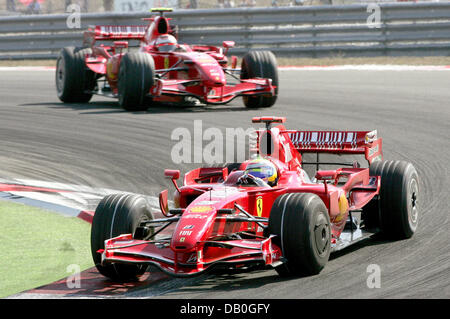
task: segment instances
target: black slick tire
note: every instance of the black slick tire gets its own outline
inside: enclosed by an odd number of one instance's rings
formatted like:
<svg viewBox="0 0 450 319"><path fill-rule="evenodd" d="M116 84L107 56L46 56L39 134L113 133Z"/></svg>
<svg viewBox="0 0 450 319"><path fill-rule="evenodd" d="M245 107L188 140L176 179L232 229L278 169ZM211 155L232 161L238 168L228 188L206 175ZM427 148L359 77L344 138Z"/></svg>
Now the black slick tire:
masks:
<svg viewBox="0 0 450 319"><path fill-rule="evenodd" d="M331 226L327 208L321 199L317 195L309 193L290 193L279 196L275 201L272 207L269 222L268 232L277 236L273 238L274 243L280 247L286 262L274 269L282 276L306 276L318 274L324 267L329 259L331 243Z"/></svg>
<svg viewBox="0 0 450 319"><path fill-rule="evenodd" d="M57 95L60 100L65 103L86 103L90 101L93 95L91 92L95 89L96 83L96 74L86 66L85 59L86 54L90 54L92 51L88 48L84 48L66 47L61 50L57 60L55 78L55 82L57 91Z"/></svg>
<svg viewBox="0 0 450 319"><path fill-rule="evenodd" d="M273 106L277 99L279 85L277 64L275 55L269 51L250 51L242 58L241 71L240 79L259 78L268 78L272 79L272 85L276 86L275 91L275 95L270 97L264 96L243 96L243 100L246 107L251 108L264 108Z"/></svg>
<svg viewBox="0 0 450 319"><path fill-rule="evenodd" d="M96 267L101 274L116 281L124 281L133 280L144 273L147 267L140 264L113 264L101 265L101 254L97 251L103 249L105 240L124 234L133 233L142 221L152 220L153 217L147 202L143 196L130 194L116 194L107 196L101 200L96 209L93 219L91 231L91 253Z"/></svg>
<svg viewBox="0 0 450 319"><path fill-rule="evenodd" d="M152 98L148 96L150 88L154 85L155 71L154 61L151 55L147 53L137 52L128 52L122 58L120 64L118 84L119 102L121 107L128 111L143 111L147 109Z"/></svg>
<svg viewBox="0 0 450 319"><path fill-rule="evenodd" d="M412 164L404 161L380 161L371 164L370 171L370 176L381 176L381 183L379 197L379 201L368 204L368 209L363 210L363 214L370 214L378 217L377 222L385 238L392 239L406 239L412 237L417 229L419 218L420 209L419 205L419 180L417 172ZM367 216L366 218L371 219Z"/></svg>

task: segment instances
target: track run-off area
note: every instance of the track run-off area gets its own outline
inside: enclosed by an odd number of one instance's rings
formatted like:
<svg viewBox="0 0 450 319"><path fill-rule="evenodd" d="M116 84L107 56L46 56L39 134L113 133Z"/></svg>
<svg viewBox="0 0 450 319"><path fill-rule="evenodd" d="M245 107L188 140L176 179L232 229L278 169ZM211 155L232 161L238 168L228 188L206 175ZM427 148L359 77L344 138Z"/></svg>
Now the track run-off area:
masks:
<svg viewBox="0 0 450 319"><path fill-rule="evenodd" d="M56 98L53 69L0 69L0 179L28 179L123 191L155 196L164 188L174 189L162 173L165 168L180 169L183 174L199 164L174 164L171 158L171 149L178 142L170 140L173 129L182 127L192 131L194 120L202 120L203 130L213 126L223 131L227 128L250 128L252 117L264 115L286 116L286 128L308 130L378 130L378 135L383 138L384 158L388 160L404 160L412 162L420 176L420 219L417 233L410 239L396 242L370 239L333 255L323 271L315 277L281 279L273 269L234 274L207 274L187 279L162 277L147 283L143 280L136 289L123 289L123 296L157 298L358 298L450 298L450 233L449 200L450 174L448 164L450 160L450 68L341 68L295 68L280 70L280 90L277 103L271 109L255 110L246 109L240 98L225 106L191 107L160 106L151 108L146 112L124 112L114 100L96 97L88 104L63 104ZM381 268L381 288L368 288L368 269L372 263ZM105 284L106 279L99 278Z"/></svg>

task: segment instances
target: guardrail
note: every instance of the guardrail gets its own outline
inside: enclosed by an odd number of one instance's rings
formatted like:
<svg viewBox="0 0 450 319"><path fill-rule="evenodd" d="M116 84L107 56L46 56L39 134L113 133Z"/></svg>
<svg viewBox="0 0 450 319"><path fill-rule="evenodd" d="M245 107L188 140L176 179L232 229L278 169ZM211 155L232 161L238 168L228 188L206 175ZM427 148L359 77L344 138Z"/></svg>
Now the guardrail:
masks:
<svg viewBox="0 0 450 319"><path fill-rule="evenodd" d="M371 11L366 4L335 6L284 7L274 8L244 8L201 10L178 10L167 15L173 19L171 23L178 26L180 42L202 44L221 45L223 40L233 40L238 45L230 52L240 55L251 49L269 49L279 56L301 56L305 57L336 56L400 56L404 55L427 56L450 56L450 2L445 3L420 3L378 4L379 11ZM80 28L69 28L66 21L75 21L70 14L9 17L0 18L0 60L11 59L54 59L63 46L81 46L83 32L89 25L127 25L146 24L140 18L148 17L149 13L131 14L102 13L104 14L80 14ZM380 18L379 25L367 24L375 21L377 14Z"/></svg>

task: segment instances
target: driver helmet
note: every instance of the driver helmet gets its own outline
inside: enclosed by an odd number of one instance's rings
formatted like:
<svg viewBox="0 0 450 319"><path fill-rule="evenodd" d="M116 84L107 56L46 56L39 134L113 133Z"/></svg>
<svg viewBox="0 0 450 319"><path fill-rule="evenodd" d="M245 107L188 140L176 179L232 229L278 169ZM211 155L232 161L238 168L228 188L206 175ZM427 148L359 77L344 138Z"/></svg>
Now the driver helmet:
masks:
<svg viewBox="0 0 450 319"><path fill-rule="evenodd" d="M267 183L271 186L275 186L278 178L277 174L277 170L274 164L269 160L262 158L258 158L250 161L247 166L245 172L253 176L261 179Z"/></svg>
<svg viewBox="0 0 450 319"><path fill-rule="evenodd" d="M177 41L175 37L171 35L167 34L158 37L155 42L155 45L160 52L170 52L175 50L177 46Z"/></svg>

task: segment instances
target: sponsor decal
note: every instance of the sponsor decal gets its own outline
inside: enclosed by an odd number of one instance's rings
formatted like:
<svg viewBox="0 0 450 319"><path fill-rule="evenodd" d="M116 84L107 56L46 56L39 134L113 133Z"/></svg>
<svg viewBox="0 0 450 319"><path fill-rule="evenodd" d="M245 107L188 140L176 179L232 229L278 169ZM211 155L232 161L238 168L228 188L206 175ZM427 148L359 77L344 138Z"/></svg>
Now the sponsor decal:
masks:
<svg viewBox="0 0 450 319"><path fill-rule="evenodd" d="M200 205L212 205L218 203L218 201L200 201L202 202L198 202L195 204Z"/></svg>
<svg viewBox="0 0 450 319"><path fill-rule="evenodd" d="M262 196L259 196L256 200L256 208L258 217L261 217L262 216L263 206L263 200Z"/></svg>
<svg viewBox="0 0 450 319"><path fill-rule="evenodd" d="M336 217L335 222L338 222L342 220L349 207L348 201L344 193L342 193L339 199L339 203L338 201L339 207L340 214Z"/></svg>
<svg viewBox="0 0 450 319"><path fill-rule="evenodd" d="M214 209L212 206L195 206L191 208L190 207L190 212L197 213L203 213L211 211Z"/></svg>
<svg viewBox="0 0 450 319"><path fill-rule="evenodd" d="M240 191L235 188L223 188L225 189L218 190L214 190L212 194L213 197L216 198L226 198L229 196L239 192Z"/></svg>
<svg viewBox="0 0 450 319"><path fill-rule="evenodd" d="M181 237L179 241L182 242L186 241L185 240L185 237Z"/></svg>
<svg viewBox="0 0 450 319"><path fill-rule="evenodd" d="M184 231L180 231L179 236L189 236L191 235L193 231L188 231L182 230Z"/></svg>
<svg viewBox="0 0 450 319"><path fill-rule="evenodd" d="M193 229L194 227L194 225L187 225L182 228L184 229Z"/></svg>
<svg viewBox="0 0 450 319"><path fill-rule="evenodd" d="M193 214L189 214L187 215L183 215L183 218L201 219L207 218L208 216L209 215Z"/></svg>
<svg viewBox="0 0 450 319"><path fill-rule="evenodd" d="M112 80L116 80L117 78L117 77L113 72L113 63L109 62L108 62L106 66L107 68L107 73L108 77Z"/></svg>

